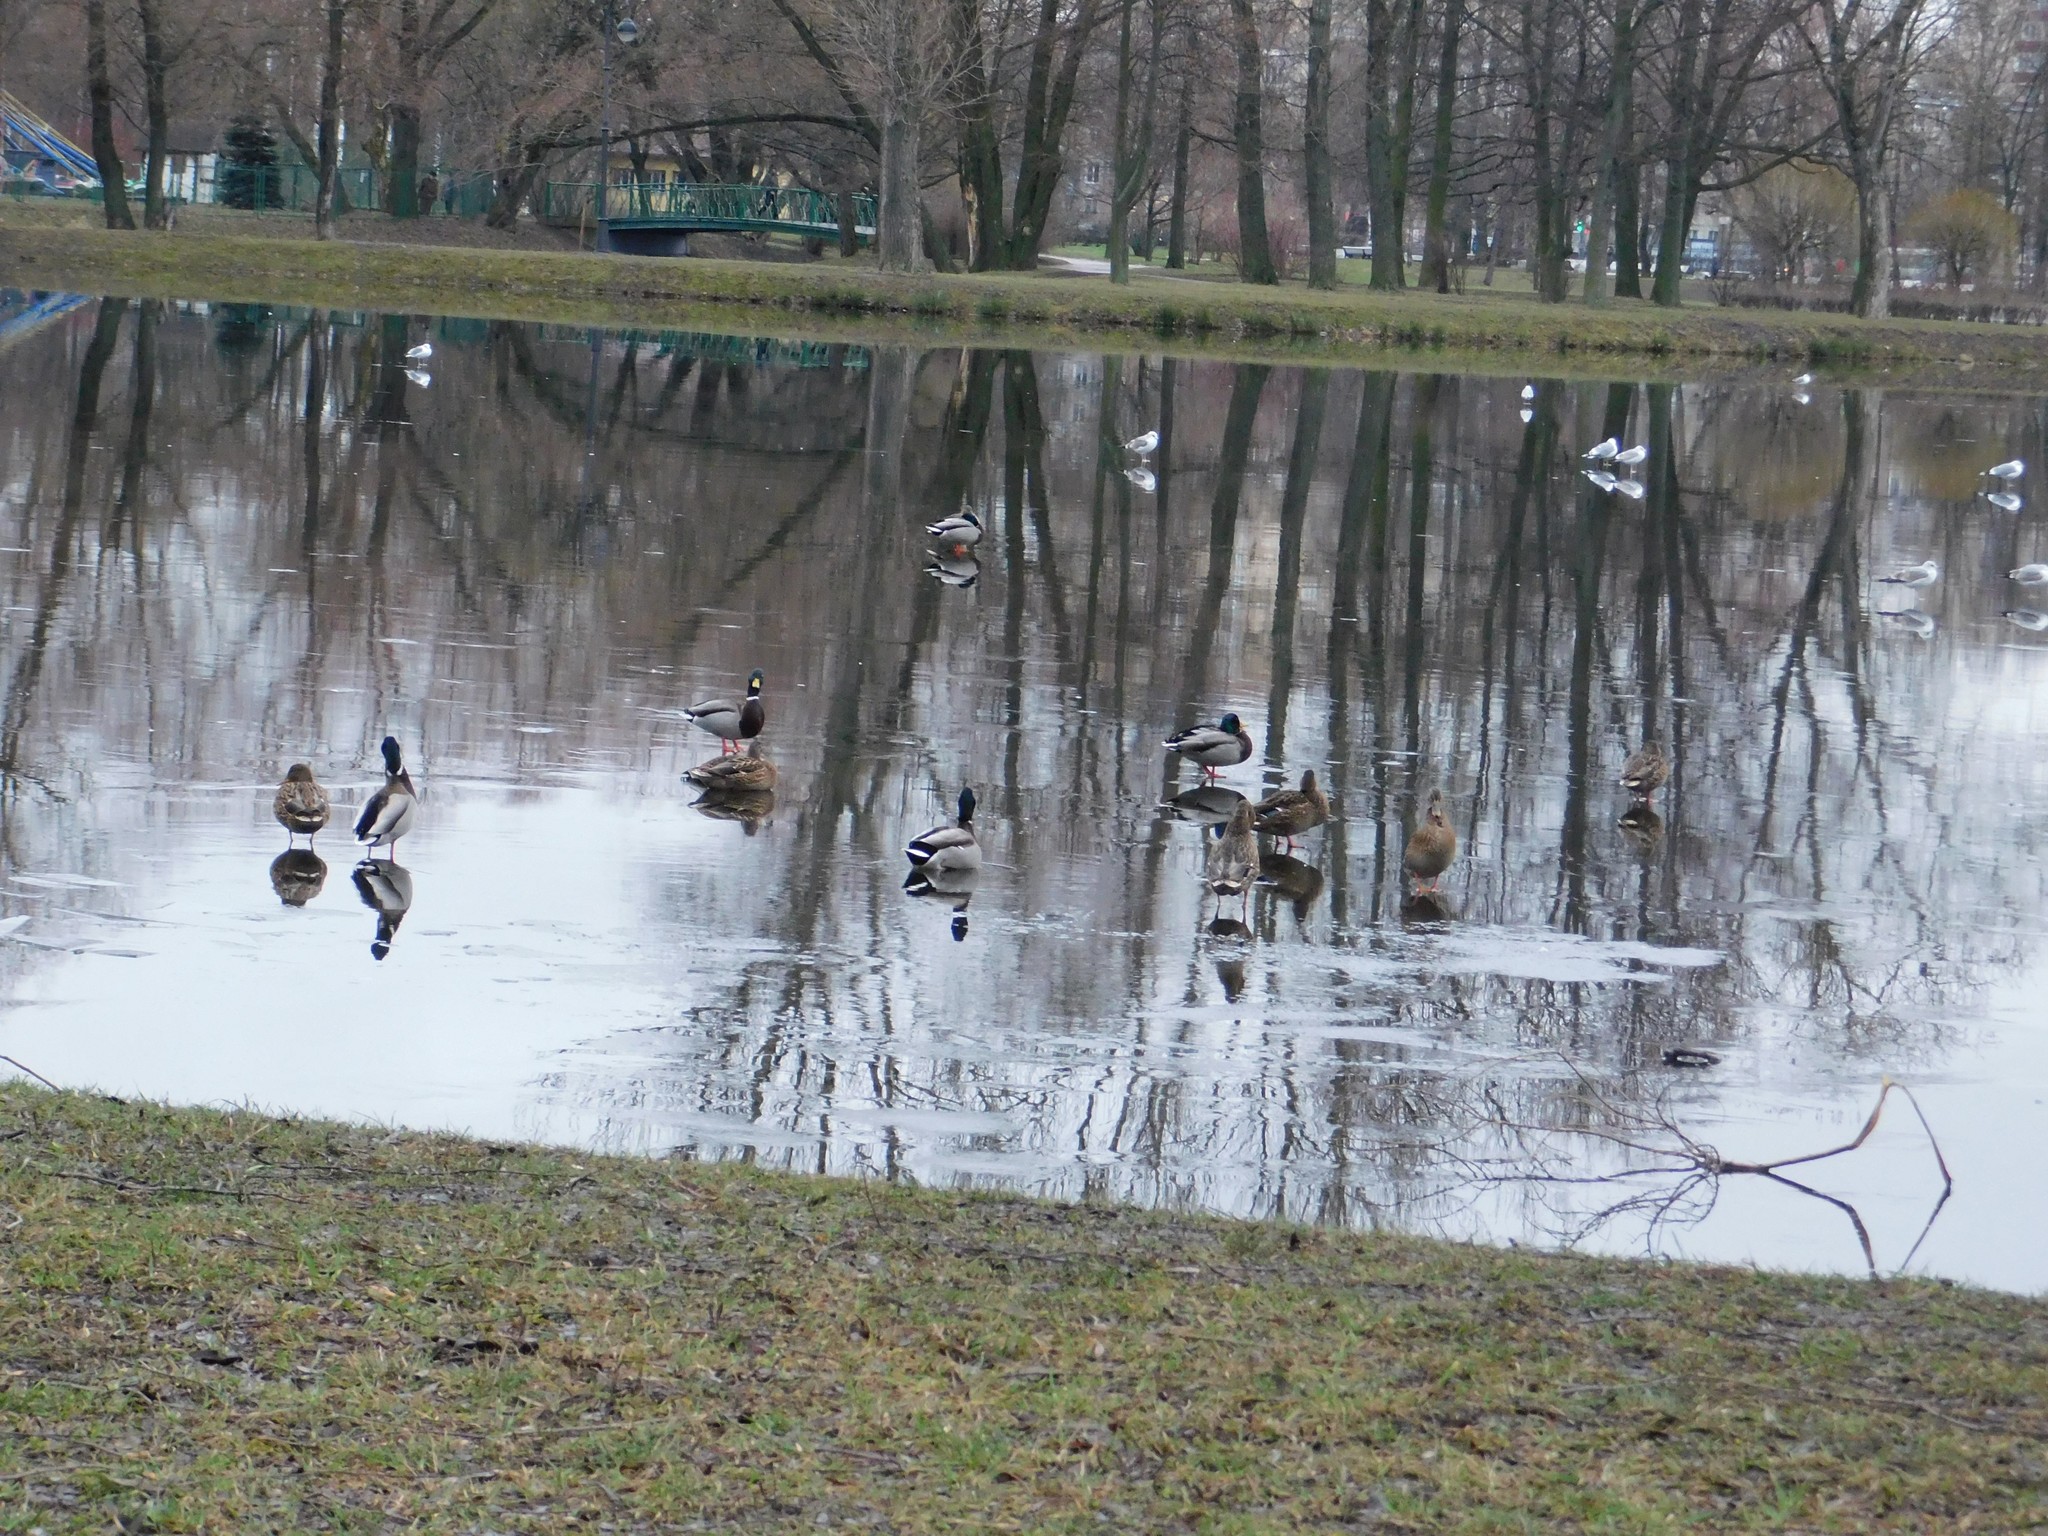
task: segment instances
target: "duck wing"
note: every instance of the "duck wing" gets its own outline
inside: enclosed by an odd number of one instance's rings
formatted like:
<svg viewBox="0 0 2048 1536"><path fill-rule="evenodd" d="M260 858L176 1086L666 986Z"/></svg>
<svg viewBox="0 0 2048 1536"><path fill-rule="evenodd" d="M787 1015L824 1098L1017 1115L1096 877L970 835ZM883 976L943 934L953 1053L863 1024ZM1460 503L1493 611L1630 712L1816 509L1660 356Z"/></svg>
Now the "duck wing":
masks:
<svg viewBox="0 0 2048 1536"><path fill-rule="evenodd" d="M415 797L403 774L391 779L367 800L355 825L354 834L358 841L372 841L389 836L411 815L415 804Z"/></svg>
<svg viewBox="0 0 2048 1536"><path fill-rule="evenodd" d="M913 838L906 846L906 855L915 864L924 864L945 850L961 850L977 847L977 841L971 828L954 825L933 828Z"/></svg>
<svg viewBox="0 0 2048 1536"><path fill-rule="evenodd" d="M1215 727L1194 727L1180 732L1168 738L1165 744L1169 749L1183 753L1196 753L1213 750L1235 745L1237 738Z"/></svg>

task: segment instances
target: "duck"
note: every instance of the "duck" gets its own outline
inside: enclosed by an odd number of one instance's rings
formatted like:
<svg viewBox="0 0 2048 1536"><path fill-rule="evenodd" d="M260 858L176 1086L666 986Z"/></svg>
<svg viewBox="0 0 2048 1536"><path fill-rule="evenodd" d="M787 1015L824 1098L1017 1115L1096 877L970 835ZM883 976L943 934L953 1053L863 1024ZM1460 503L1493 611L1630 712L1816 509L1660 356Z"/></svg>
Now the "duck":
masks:
<svg viewBox="0 0 2048 1536"><path fill-rule="evenodd" d="M1933 585L1939 578L1939 564L1932 560L1928 560L1915 565L1898 569L1880 578L1880 583L1901 585L1917 589Z"/></svg>
<svg viewBox="0 0 2048 1536"><path fill-rule="evenodd" d="M1330 804L1318 783L1313 770L1304 770L1299 789L1279 789L1254 805L1256 829L1262 833L1282 839L1291 847L1298 835L1327 822L1330 815Z"/></svg>
<svg viewBox="0 0 2048 1536"><path fill-rule="evenodd" d="M757 737L765 724L765 710L761 701L764 673L757 668L749 676L745 699L741 702L719 699L705 701L683 711L683 717L721 740L721 752L737 751L739 742Z"/></svg>
<svg viewBox="0 0 2048 1536"><path fill-rule="evenodd" d="M418 801L414 786L402 764L400 747L395 737L386 735L381 744L386 774L386 784L367 799L354 827L356 841L370 845L372 860L378 847L387 848L387 860L394 859L397 841L409 831L416 816Z"/></svg>
<svg viewBox="0 0 2048 1536"><path fill-rule="evenodd" d="M2008 580L2023 585L2033 586L2048 584L2048 563L2033 562L2008 570Z"/></svg>
<svg viewBox="0 0 2048 1536"><path fill-rule="evenodd" d="M970 510L959 515L943 519L926 527L926 534L936 540L944 547L958 553L963 553L982 539L985 530L976 513Z"/></svg>
<svg viewBox="0 0 2048 1536"><path fill-rule="evenodd" d="M1648 741L1625 761L1618 782L1636 801L1647 802L1669 779L1671 770L1669 761L1659 745L1653 741Z"/></svg>
<svg viewBox="0 0 2048 1536"><path fill-rule="evenodd" d="M352 880L364 905L374 911L378 917L376 932L370 947L372 957L380 961L388 955L400 925L413 900L413 881L409 871L389 860L381 862L366 860L352 871Z"/></svg>
<svg viewBox="0 0 2048 1536"><path fill-rule="evenodd" d="M1260 862L1252 804L1247 800L1236 807L1229 822L1221 828L1219 837L1207 853L1204 878L1209 889L1219 896L1247 896L1258 874Z"/></svg>
<svg viewBox="0 0 2048 1536"><path fill-rule="evenodd" d="M1212 779L1221 768L1240 765L1252 755L1253 743L1235 712L1224 714L1217 727L1195 727L1170 736L1164 744L1168 749L1192 760Z"/></svg>
<svg viewBox="0 0 2048 1536"><path fill-rule="evenodd" d="M1123 445L1126 451L1141 457L1151 455L1157 448L1160 441L1160 433L1156 430L1149 430L1128 441Z"/></svg>
<svg viewBox="0 0 2048 1536"><path fill-rule="evenodd" d="M905 854L914 869L930 872L963 872L980 869L982 854L972 823L977 798L970 786L960 792L956 824L934 827L911 839L905 848Z"/></svg>
<svg viewBox="0 0 2048 1536"><path fill-rule="evenodd" d="M269 874L273 890L285 907L302 908L321 893L327 873L327 865L317 854L308 849L291 848L277 856L270 866Z"/></svg>
<svg viewBox="0 0 2048 1536"><path fill-rule="evenodd" d="M690 769L683 776L686 781L704 788L728 792L757 792L774 789L779 776L775 764L760 756L757 741L744 753L723 753Z"/></svg>
<svg viewBox="0 0 2048 1536"><path fill-rule="evenodd" d="M330 802L327 791L317 783L309 764L293 763L275 793L272 809L277 820L284 827L293 846L297 835L306 835L310 840L329 822Z"/></svg>
<svg viewBox="0 0 2048 1536"><path fill-rule="evenodd" d="M1445 816L1442 790L1433 790L1429 799L1425 821L1408 840L1404 855L1404 869L1419 882L1425 882L1423 888L1433 893L1442 875L1455 859L1458 845L1456 833Z"/></svg>

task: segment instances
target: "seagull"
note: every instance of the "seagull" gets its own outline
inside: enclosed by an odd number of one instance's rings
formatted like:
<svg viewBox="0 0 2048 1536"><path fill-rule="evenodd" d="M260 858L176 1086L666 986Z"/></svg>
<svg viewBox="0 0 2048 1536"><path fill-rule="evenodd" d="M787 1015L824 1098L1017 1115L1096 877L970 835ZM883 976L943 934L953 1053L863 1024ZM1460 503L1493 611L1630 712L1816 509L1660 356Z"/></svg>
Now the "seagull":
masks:
<svg viewBox="0 0 2048 1536"><path fill-rule="evenodd" d="M1615 476L1604 471L1588 470L1581 472L1595 487L1611 494L1620 483Z"/></svg>
<svg viewBox="0 0 2048 1536"><path fill-rule="evenodd" d="M416 386L424 388L431 386L432 380L431 375L421 370L408 368L404 371L408 381Z"/></svg>
<svg viewBox="0 0 2048 1536"><path fill-rule="evenodd" d="M1939 578L1939 567L1935 561L1929 560L1914 566L1904 567L1878 579L1884 583L1902 585L1916 589L1933 585Z"/></svg>
<svg viewBox="0 0 2048 1536"><path fill-rule="evenodd" d="M1527 383L1522 387L1520 398L1524 401L1533 401L1536 397L1537 391L1533 383Z"/></svg>
<svg viewBox="0 0 2048 1536"><path fill-rule="evenodd" d="M2000 491L1985 494L1985 498L1989 504L2000 510L2012 513L2020 512L2024 503L2021 497L2013 493Z"/></svg>
<svg viewBox="0 0 2048 1536"><path fill-rule="evenodd" d="M2007 482L2019 479L2025 472L2025 461L2018 459L2014 459L1993 466L1983 472L1985 476Z"/></svg>
<svg viewBox="0 0 2048 1536"><path fill-rule="evenodd" d="M1157 484L1156 476L1148 469L1141 467L1132 467L1124 471L1125 477L1140 491L1149 494L1155 492Z"/></svg>
<svg viewBox="0 0 2048 1536"><path fill-rule="evenodd" d="M1587 461L1605 462L1613 459L1621 452L1621 445L1615 437L1609 437L1586 452L1583 457Z"/></svg>
<svg viewBox="0 0 2048 1536"><path fill-rule="evenodd" d="M1937 621L1933 616L1916 610L1881 611L1881 615L1922 640L1930 637L1937 631Z"/></svg>
<svg viewBox="0 0 2048 1536"><path fill-rule="evenodd" d="M1632 500L1642 501L1646 494L1646 487L1643 482L1631 478L1618 481L1614 488L1620 494Z"/></svg>
<svg viewBox="0 0 2048 1536"><path fill-rule="evenodd" d="M1795 388L1804 388L1814 383L1814 376L1809 371L1794 377L1791 381Z"/></svg>
<svg viewBox="0 0 2048 1536"><path fill-rule="evenodd" d="M409 361L421 361L430 358L433 354L433 345L429 342L423 342L410 348L403 355Z"/></svg>
<svg viewBox="0 0 2048 1536"><path fill-rule="evenodd" d="M2008 571L2008 579L2019 584L2032 586L2048 584L2048 563L2035 562L2026 564Z"/></svg>
<svg viewBox="0 0 2048 1536"><path fill-rule="evenodd" d="M2048 613L2027 609L2010 609L2003 611L2002 616L2017 627L2033 632L2048 631Z"/></svg>
<svg viewBox="0 0 2048 1536"><path fill-rule="evenodd" d="M1522 422L1527 424L1533 421L1534 413L1533 409L1525 406L1520 410L1519 415Z"/></svg>
<svg viewBox="0 0 2048 1536"><path fill-rule="evenodd" d="M1126 451L1141 456L1148 456L1156 450L1160 441L1160 433L1156 430L1150 430L1128 441L1123 445Z"/></svg>
<svg viewBox="0 0 2048 1536"><path fill-rule="evenodd" d="M1613 455L1613 462L1622 466L1633 467L1641 464L1647 460L1649 450L1646 445L1638 444Z"/></svg>

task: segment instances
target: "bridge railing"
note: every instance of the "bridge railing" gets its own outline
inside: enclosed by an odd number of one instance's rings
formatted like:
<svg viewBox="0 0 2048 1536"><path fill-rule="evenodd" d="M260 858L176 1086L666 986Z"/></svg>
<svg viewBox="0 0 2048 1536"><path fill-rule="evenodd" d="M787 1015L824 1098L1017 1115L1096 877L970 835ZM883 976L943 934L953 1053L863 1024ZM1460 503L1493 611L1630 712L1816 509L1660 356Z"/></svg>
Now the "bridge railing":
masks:
<svg viewBox="0 0 2048 1536"><path fill-rule="evenodd" d="M838 226L838 204L834 195L805 188L667 181L615 183L603 189L604 216L615 222L639 221L704 227L765 228L783 226L830 230ZM547 222L573 222L594 212L595 184L549 182L542 189L541 216ZM855 226L864 232L872 231L877 210L874 196L855 195Z"/></svg>

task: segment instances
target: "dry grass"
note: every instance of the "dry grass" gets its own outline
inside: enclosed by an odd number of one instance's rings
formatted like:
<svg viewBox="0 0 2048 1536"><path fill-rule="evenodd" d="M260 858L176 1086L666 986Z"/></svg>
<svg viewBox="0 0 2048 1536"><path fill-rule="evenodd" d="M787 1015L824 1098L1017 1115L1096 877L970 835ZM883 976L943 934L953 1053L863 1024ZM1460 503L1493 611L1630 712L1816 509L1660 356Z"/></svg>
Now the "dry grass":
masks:
<svg viewBox="0 0 2048 1536"><path fill-rule="evenodd" d="M1453 295L1267 289L1151 278L1120 289L1101 279L1028 274L891 277L850 261L798 264L712 259L672 260L535 251L292 239L237 233L118 234L76 225L54 225L31 203L0 208L0 275L12 284L160 296L330 305L643 326L762 330L799 326L808 333L867 335L1056 346L1076 340L1333 362L1382 360L1391 352L1442 367L1486 366L1552 372L1627 356L1643 366L1829 366L1845 377L1876 377L1912 368L1916 378L1990 371L2024 384L2048 365L2048 351L2036 330L1930 321L1860 322L1844 316L1687 308L1667 311L1629 300L1598 311L1500 292Z"/></svg>
<svg viewBox="0 0 2048 1536"><path fill-rule="evenodd" d="M489 1530L1288 1531L2023 1530L2048 1516L2048 1305L1917 1281L1885 1284L1548 1257L1419 1241L760 1174L740 1167L625 1160L50 1093L0 1086L0 1531Z"/></svg>

